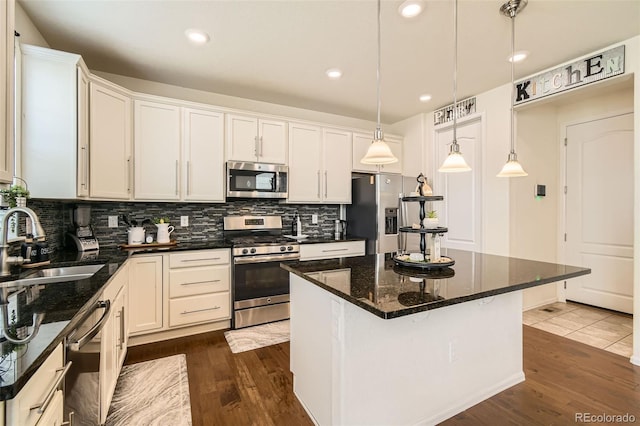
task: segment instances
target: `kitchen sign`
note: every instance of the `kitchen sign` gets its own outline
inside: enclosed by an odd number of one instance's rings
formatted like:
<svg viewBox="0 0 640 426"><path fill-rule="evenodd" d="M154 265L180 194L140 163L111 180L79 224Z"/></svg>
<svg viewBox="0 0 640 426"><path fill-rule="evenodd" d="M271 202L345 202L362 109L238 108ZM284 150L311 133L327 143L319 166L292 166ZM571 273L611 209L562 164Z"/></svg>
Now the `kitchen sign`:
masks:
<svg viewBox="0 0 640 426"><path fill-rule="evenodd" d="M520 104L602 80L614 76L624 74L625 45L621 45L598 54L540 74L534 77L524 80L515 83L515 94L514 105Z"/></svg>
<svg viewBox="0 0 640 426"><path fill-rule="evenodd" d="M456 103L456 118L458 119L467 115L474 113L476 110L476 97L471 97ZM453 120L453 104L448 106L434 112L434 125L442 124Z"/></svg>

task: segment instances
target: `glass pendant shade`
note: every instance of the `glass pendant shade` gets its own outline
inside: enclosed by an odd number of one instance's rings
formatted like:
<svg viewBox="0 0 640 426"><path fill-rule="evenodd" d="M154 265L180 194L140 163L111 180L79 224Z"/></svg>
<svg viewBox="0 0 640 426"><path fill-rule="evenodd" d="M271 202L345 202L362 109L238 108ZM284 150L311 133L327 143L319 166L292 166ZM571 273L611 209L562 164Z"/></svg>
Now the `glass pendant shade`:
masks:
<svg viewBox="0 0 640 426"><path fill-rule="evenodd" d="M471 167L467 164L459 150L459 145L454 142L451 147L450 151L447 157L440 168L437 170L440 172L463 172L470 171Z"/></svg>
<svg viewBox="0 0 640 426"><path fill-rule="evenodd" d="M387 145L382 136L382 132L378 129L374 135L374 139L370 145L365 156L361 159L361 163L366 164L390 164L398 162L398 158L394 156L389 146Z"/></svg>
<svg viewBox="0 0 640 426"><path fill-rule="evenodd" d="M503 167L501 171L497 175L497 177L517 177L528 176L528 173L524 171L524 170L518 161L515 152L509 154L507 163Z"/></svg>

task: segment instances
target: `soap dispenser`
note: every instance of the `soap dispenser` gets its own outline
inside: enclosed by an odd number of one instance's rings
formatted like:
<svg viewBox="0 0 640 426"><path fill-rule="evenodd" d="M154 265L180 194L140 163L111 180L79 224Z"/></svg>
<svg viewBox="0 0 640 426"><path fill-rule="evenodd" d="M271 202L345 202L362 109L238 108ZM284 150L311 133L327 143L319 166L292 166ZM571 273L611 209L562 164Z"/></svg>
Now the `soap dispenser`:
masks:
<svg viewBox="0 0 640 426"><path fill-rule="evenodd" d="M299 221L297 212L295 212L292 221L291 235L293 236L297 236L298 232L298 225Z"/></svg>

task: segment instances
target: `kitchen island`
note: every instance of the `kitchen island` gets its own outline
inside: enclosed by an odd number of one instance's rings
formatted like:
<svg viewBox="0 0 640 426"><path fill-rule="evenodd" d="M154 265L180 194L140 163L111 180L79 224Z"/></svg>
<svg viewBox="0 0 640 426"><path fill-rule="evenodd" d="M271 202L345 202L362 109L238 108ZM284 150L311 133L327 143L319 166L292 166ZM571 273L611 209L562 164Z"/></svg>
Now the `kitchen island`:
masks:
<svg viewBox="0 0 640 426"><path fill-rule="evenodd" d="M430 271L401 268L395 265L389 254L306 262L290 262L282 265L290 272L291 312L291 369L294 375L294 392L314 421L321 425L370 425L435 424L524 380L522 361L522 289L588 274L590 269L455 250L446 250L443 254L455 260L454 267Z"/></svg>

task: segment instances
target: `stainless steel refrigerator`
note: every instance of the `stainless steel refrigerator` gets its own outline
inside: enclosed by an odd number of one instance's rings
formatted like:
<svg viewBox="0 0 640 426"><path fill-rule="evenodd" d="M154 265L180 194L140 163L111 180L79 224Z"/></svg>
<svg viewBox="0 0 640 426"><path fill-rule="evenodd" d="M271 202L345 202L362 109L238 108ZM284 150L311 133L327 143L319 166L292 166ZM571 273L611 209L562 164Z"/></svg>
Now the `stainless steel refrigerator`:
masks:
<svg viewBox="0 0 640 426"><path fill-rule="evenodd" d="M347 233L349 237L366 238L366 254L389 253L398 251L398 229L401 225L399 216L400 198L402 192L403 180L402 175L386 174L352 174L352 203L346 207Z"/></svg>

